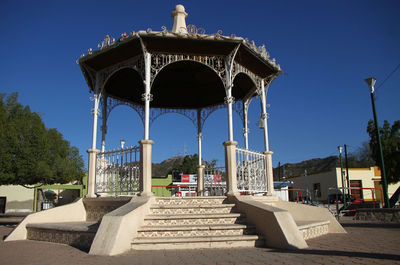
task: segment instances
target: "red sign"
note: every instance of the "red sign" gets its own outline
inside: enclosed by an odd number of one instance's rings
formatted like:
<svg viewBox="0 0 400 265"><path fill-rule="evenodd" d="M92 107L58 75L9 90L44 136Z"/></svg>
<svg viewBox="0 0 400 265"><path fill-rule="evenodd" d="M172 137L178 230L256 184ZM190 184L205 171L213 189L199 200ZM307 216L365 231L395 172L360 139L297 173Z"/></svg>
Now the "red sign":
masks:
<svg viewBox="0 0 400 265"><path fill-rule="evenodd" d="M190 178L190 175L188 174L182 174L181 177L181 182L189 182Z"/></svg>
<svg viewBox="0 0 400 265"><path fill-rule="evenodd" d="M221 176L222 175L214 175L214 183L219 182L221 182L222 181Z"/></svg>

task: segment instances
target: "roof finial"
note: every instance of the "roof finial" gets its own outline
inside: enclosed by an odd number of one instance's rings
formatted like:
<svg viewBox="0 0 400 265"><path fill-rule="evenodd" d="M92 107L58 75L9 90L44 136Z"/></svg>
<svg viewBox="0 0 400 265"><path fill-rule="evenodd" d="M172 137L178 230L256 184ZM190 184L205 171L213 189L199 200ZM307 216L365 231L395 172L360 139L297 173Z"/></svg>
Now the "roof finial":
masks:
<svg viewBox="0 0 400 265"><path fill-rule="evenodd" d="M185 9L183 5L179 4L177 5L176 5L175 9L171 14L171 15L174 19L174 21L172 31L174 33L187 33L187 30L185 18L186 18L188 14L185 11Z"/></svg>

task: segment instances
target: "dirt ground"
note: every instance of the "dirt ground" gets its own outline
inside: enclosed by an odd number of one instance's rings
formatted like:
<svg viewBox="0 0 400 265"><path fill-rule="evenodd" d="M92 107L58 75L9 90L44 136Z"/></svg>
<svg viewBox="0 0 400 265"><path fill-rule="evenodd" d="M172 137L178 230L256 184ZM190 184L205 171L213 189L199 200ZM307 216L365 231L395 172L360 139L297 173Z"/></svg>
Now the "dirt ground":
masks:
<svg viewBox="0 0 400 265"><path fill-rule="evenodd" d="M306 241L309 245L308 249L292 251L263 248L245 248L182 250L132 251L117 256L111 257L89 255L77 249L64 245L27 240L10 242L0 242L0 264L33 264L47 264L52 265L75 264L79 265L98 264L206 264L400 264L400 224L383 224L344 222L343 225L348 234L331 234ZM0 224L0 238L10 233L14 226Z"/></svg>

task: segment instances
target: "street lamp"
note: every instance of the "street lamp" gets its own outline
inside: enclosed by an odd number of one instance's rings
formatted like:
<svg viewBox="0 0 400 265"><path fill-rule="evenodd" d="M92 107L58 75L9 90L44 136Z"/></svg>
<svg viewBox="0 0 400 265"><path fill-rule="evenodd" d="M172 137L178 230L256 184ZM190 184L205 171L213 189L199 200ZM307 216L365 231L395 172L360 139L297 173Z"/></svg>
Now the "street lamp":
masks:
<svg viewBox="0 0 400 265"><path fill-rule="evenodd" d="M386 174L384 164L384 160L381 142L379 129L377 116L375 104L374 91L375 91L374 86L376 82L376 80L374 77L370 77L365 79L366 83L367 83L370 90L371 99L374 118L376 137L377 137L379 154L379 158L381 165L381 171L383 182L384 207L386 208L390 208L390 204L388 194L388 187L386 178Z"/></svg>
<svg viewBox="0 0 400 265"><path fill-rule="evenodd" d="M125 144L125 140L121 139L123 140L120 140L121 148L122 149L123 149Z"/></svg>
<svg viewBox="0 0 400 265"><path fill-rule="evenodd" d="M345 207L346 205L346 200L345 189L345 185L343 173L342 156L343 148L342 146L338 146L339 153L340 165L340 171L342 183L342 189L343 201Z"/></svg>

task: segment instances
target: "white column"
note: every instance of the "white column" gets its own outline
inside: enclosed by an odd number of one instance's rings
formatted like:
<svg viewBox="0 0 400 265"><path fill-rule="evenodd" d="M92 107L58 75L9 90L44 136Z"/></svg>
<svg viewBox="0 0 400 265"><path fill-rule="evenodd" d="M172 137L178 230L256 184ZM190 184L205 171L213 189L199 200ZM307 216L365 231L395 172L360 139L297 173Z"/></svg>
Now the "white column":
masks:
<svg viewBox="0 0 400 265"><path fill-rule="evenodd" d="M229 141L233 141L233 120L232 109L233 99L231 93L231 87L229 87L227 92L227 96L226 100L228 107L228 137Z"/></svg>
<svg viewBox="0 0 400 265"><path fill-rule="evenodd" d="M245 149L248 150L248 136L249 132L248 123L248 103L247 105L244 101L243 104L243 115L244 121L243 132L245 143Z"/></svg>
<svg viewBox="0 0 400 265"><path fill-rule="evenodd" d="M141 166L140 171L141 169L140 190L140 196L152 196L154 195L151 190L152 190L152 145L155 143L151 140L141 140L139 142L141 150Z"/></svg>
<svg viewBox="0 0 400 265"><path fill-rule="evenodd" d="M202 134L203 133L199 132L197 137L198 141L198 165L202 165Z"/></svg>
<svg viewBox="0 0 400 265"><path fill-rule="evenodd" d="M105 139L107 131L107 124L106 126L107 120L107 98L103 96L103 101L102 108L103 106L102 113L102 137L101 148L101 152L105 152Z"/></svg>
<svg viewBox="0 0 400 265"><path fill-rule="evenodd" d="M96 149L97 131L98 109L100 94L99 74L96 74L96 82L94 92L94 100L93 119L92 142L92 148L87 151L89 155L88 168L88 186L87 188L88 192L86 196L87 197L91 198L92 197L96 197L95 190L95 183L96 167L97 153L100 152Z"/></svg>
<svg viewBox="0 0 400 265"><path fill-rule="evenodd" d="M93 121L92 140L92 145L91 149L96 149L97 131L98 112L99 103L100 95L99 90L100 92L99 85L99 76L97 73L96 77L96 81L94 95L94 107L92 112L93 116Z"/></svg>
<svg viewBox="0 0 400 265"><path fill-rule="evenodd" d="M149 122L150 102L151 101L150 86L151 62L151 54L147 52L145 52L145 94L143 95L143 99L145 102L145 114L144 135L144 140L149 140Z"/></svg>
<svg viewBox="0 0 400 265"><path fill-rule="evenodd" d="M266 157L265 163L266 161L266 166L267 184L267 196L271 196L275 195L274 188L273 173L272 160L272 156L273 152L269 151L267 151L264 153Z"/></svg>
<svg viewBox="0 0 400 265"><path fill-rule="evenodd" d="M204 172L205 166L203 165L198 165L197 168L197 196L203 196L204 194Z"/></svg>
<svg viewBox="0 0 400 265"><path fill-rule="evenodd" d="M267 195L269 196L273 196L274 194L274 187L273 174L272 157L273 151L272 153L269 149L268 132L267 120L266 103L266 96L264 84L264 80L262 80L261 83L261 91L262 115L264 126L264 139L265 147L266 165L267 188Z"/></svg>
<svg viewBox="0 0 400 265"><path fill-rule="evenodd" d="M225 62L226 72L226 94L225 103L227 104L228 114L228 139L229 141L233 141L233 123L232 106L234 99L232 96L232 80L231 76L232 64L227 61Z"/></svg>
<svg viewBox="0 0 400 265"><path fill-rule="evenodd" d="M198 109L197 112L197 125L198 133L197 137L198 143L198 164L199 166L202 165L202 138L201 121L201 109Z"/></svg>
<svg viewBox="0 0 400 265"><path fill-rule="evenodd" d="M262 110L262 115L264 126L264 135L265 151L268 152L269 150L268 130L267 124L267 120L266 103L266 97L264 85L264 80L261 80L261 92Z"/></svg>
<svg viewBox="0 0 400 265"><path fill-rule="evenodd" d="M236 148L237 142L233 141L227 141L222 144L225 146L225 164L227 180L227 196L236 196L240 195L237 188L237 179L236 152Z"/></svg>

